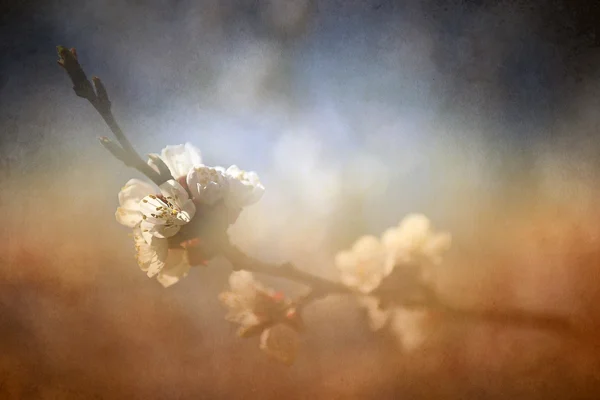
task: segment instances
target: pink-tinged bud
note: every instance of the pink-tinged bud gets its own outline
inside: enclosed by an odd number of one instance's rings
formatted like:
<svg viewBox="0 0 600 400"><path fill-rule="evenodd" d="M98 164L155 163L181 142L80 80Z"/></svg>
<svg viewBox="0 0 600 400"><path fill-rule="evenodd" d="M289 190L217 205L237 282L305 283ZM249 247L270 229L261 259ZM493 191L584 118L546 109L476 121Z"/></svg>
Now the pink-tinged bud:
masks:
<svg viewBox="0 0 600 400"><path fill-rule="evenodd" d="M200 238L196 237L182 242L179 244L184 248L197 247L201 245L202 242Z"/></svg>
<svg viewBox="0 0 600 400"><path fill-rule="evenodd" d="M304 330L304 323L300 313L299 314L295 307L291 307L286 310L285 315L285 321L284 321L287 325L300 332Z"/></svg>
<svg viewBox="0 0 600 400"><path fill-rule="evenodd" d="M206 256L199 245L184 245L182 242L182 247L184 247L187 251L188 260L190 264L195 266L200 265L205 266L209 263ZM186 242L191 242L195 240L193 239Z"/></svg>
<svg viewBox="0 0 600 400"><path fill-rule="evenodd" d="M284 292L278 291L271 296L274 301L276 302L280 302L284 300L285 298Z"/></svg>

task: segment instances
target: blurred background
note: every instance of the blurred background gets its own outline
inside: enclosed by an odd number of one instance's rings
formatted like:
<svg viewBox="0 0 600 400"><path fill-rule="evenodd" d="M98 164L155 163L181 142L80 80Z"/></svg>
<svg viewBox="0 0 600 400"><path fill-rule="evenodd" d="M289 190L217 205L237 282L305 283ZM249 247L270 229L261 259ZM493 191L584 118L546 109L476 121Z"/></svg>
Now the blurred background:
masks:
<svg viewBox="0 0 600 400"><path fill-rule="evenodd" d="M599 5L591 1L509 1L269 0L121 1L11 0L0 5L0 164L2 224L0 230L0 399L162 399L289 398L294 399L481 398L598 398L600 391L600 343L546 331L438 318L422 350L404 353L389 334L369 332L365 316L351 298L327 298L308 308L301 352L295 365L287 369L264 357L255 339L239 340L216 297L226 286L230 265L222 259L192 270L186 279L165 290L136 266L129 232L114 220L118 191L128 179L141 176L110 157L95 138L111 134L91 105L73 94L68 76L56 63L55 45L75 47L86 73L100 76L109 91L115 116L141 154L157 152L166 145L191 142L201 148L205 163L257 170L267 190L262 202L245 210L230 235L247 252L265 261L290 261L315 274L336 279L332 256L363 234L379 234L410 212L426 213L438 229L453 233L453 247L438 277L438 289L451 305L478 308L515 308L565 315L590 335L600 326L599 236L597 198L600 104ZM269 280L294 292L303 288Z"/></svg>

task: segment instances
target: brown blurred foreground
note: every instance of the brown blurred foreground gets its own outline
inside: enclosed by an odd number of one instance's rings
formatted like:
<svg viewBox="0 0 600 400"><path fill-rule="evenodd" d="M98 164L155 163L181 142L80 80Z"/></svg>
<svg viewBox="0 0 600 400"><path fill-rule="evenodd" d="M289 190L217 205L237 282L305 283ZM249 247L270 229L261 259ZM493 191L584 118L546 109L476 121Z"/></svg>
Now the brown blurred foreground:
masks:
<svg viewBox="0 0 600 400"><path fill-rule="evenodd" d="M184 281L167 290L143 275L135 265L126 231L112 221L115 197L101 193L110 185L95 185L74 196L69 186L57 190L47 181L12 186L15 197L25 189L39 193L6 218L11 229L2 230L0 282L0 399L132 399L309 398L327 399L448 398L524 398L598 398L600 394L600 349L592 334L599 321L595 307L599 284L596 280L599 256L595 231L564 210L548 207L498 220L498 213L481 211L472 230L467 222L455 228L454 249L442 278L443 292L462 305L491 307L516 306L557 312L571 317L590 336L585 340L539 331L487 324L439 321L422 351L403 355L390 335L369 333L363 316L350 299L328 299L310 307L305 318L310 330L304 335L301 355L294 366L287 368L270 361L259 351L257 341L236 339L235 328L223 320L224 313L215 296L225 285L229 268L226 262L216 260L206 269L194 269ZM111 181L102 171L84 179L94 182Z"/></svg>

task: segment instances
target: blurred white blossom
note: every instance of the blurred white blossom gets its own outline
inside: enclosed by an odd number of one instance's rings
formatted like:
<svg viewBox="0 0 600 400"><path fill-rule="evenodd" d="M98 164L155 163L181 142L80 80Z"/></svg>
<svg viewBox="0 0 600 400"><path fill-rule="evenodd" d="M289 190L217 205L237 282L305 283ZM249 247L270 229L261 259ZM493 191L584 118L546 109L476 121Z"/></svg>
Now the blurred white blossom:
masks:
<svg viewBox="0 0 600 400"><path fill-rule="evenodd" d="M284 324L278 324L276 325L264 330L260 338L260 349L274 359L287 365L291 365L294 361L298 352L298 333L292 328Z"/></svg>
<svg viewBox="0 0 600 400"><path fill-rule="evenodd" d="M387 249L393 254L396 264L415 264L438 265L441 263L444 252L448 250L451 243L451 236L447 233L437 233L433 231L431 224L428 218L421 214L410 214L403 219L397 227L391 228L384 232L382 238L382 242Z"/></svg>
<svg viewBox="0 0 600 400"><path fill-rule="evenodd" d="M219 295L220 301L228 308L228 312L225 317L227 320L241 325L239 333L241 337L244 331L261 323L261 318L255 314L255 310L259 293L265 290L260 284L254 280L252 273L243 270L234 272L230 275L229 281L230 291L224 292Z"/></svg>
<svg viewBox="0 0 600 400"><path fill-rule="evenodd" d="M251 272L241 270L234 272L230 275L229 282L230 290L219 294L220 301L229 309L225 318L229 321L239 324L238 336L249 337L260 334L260 348L270 356L277 360L286 364L290 364L294 361L297 351L297 335L295 331L298 327L299 318L290 302L279 293L265 287L255 280Z"/></svg>
<svg viewBox="0 0 600 400"><path fill-rule="evenodd" d="M420 214L411 214L404 218L397 227L388 229L382 236L381 241L374 236L364 236L357 240L351 250L338 253L334 261L341 274L341 279L343 283L367 295L358 297L359 304L366 309L369 321L369 325L372 330L379 330L387 326L393 332L402 348L408 351L419 348L430 332L431 312L424 309L414 309L403 306L402 299L410 298L411 292L420 293L424 286L430 285L432 272L428 266L441 264L443 254L450 246L450 234L434 232L428 219ZM416 268L416 280L408 279L413 277L410 267Z"/></svg>
<svg viewBox="0 0 600 400"><path fill-rule="evenodd" d="M401 348L407 351L417 350L424 343L431 331L431 325L432 317L429 311L422 309L410 309L405 307L395 306L387 308L381 306L380 300L372 296L364 296L358 299L360 305L366 309L370 327L373 331L377 331L387 326L395 336Z"/></svg>
<svg viewBox="0 0 600 400"><path fill-rule="evenodd" d="M363 296L358 298L359 304L367 310L367 314L369 319L369 325L372 330L376 331L384 327L388 321L391 315L391 311L380 307L380 300L373 296Z"/></svg>
<svg viewBox="0 0 600 400"><path fill-rule="evenodd" d="M376 237L372 236L364 236L357 240L350 250L338 253L335 258L335 264L341 274L341 279L344 284L365 294L370 293L379 286L384 277L390 274L394 266L393 260L389 256L386 249Z"/></svg>
<svg viewBox="0 0 600 400"><path fill-rule="evenodd" d="M394 334L402 348L407 351L415 350L422 346L432 331L433 327L432 325L433 319L430 311L423 309L410 309L398 307L393 310L393 315L390 324L390 328Z"/></svg>

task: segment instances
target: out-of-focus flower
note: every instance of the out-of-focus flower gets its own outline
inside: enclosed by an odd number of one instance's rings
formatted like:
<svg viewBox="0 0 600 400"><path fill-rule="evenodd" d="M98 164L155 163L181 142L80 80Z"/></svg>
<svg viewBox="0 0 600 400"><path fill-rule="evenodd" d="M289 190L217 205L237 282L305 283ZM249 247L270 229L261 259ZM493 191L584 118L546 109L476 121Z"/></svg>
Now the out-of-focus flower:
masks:
<svg viewBox="0 0 600 400"><path fill-rule="evenodd" d="M433 328L432 323L433 319L430 311L419 309L410 309L399 307L393 310L393 315L390 322L390 329L394 334L402 348L406 351L412 351L417 349L422 346L430 334Z"/></svg>
<svg viewBox="0 0 600 400"><path fill-rule="evenodd" d="M388 308L382 307L380 300L372 296L365 296L358 299L360 305L366 309L370 327L373 331L377 331L387 326L398 340L398 343L404 350L409 351L415 350L421 346L427 338L432 328L431 323L432 319L431 312L421 309L411 309L403 307L395 306Z"/></svg>
<svg viewBox="0 0 600 400"><path fill-rule="evenodd" d="M167 238L173 236L180 230L181 226L186 224L191 221L196 211L194 203L189 197L186 190L177 182L172 179L159 186L161 194L157 195L151 194L143 198L140 203L140 208L142 215L141 229L144 235L153 236L159 238Z"/></svg>
<svg viewBox="0 0 600 400"><path fill-rule="evenodd" d="M252 273L243 270L233 272L229 279L230 291L224 292L220 294L219 299L230 310L225 318L230 321L241 325L238 334L243 337L252 336L261 332L265 328L273 323L279 318L281 313L287 308L287 304L281 296L271 289L267 289L254 279Z"/></svg>
<svg viewBox="0 0 600 400"><path fill-rule="evenodd" d="M340 252L334 261L341 274L342 282L366 295L358 298L359 304L367 310L371 330L380 330L387 325L397 338L404 350L410 351L422 345L430 331L431 310L407 308L405 301L427 301L433 292L430 280L432 272L429 266L441 263L443 253L450 247L450 235L446 233L434 233L430 222L424 215L412 214L403 219L398 226L387 230L382 236L381 241L372 236L361 237L349 251Z"/></svg>
<svg viewBox="0 0 600 400"><path fill-rule="evenodd" d="M230 290L220 294L219 299L229 310L225 318L229 321L239 324L238 335L242 337L261 335L260 348L271 356L280 361L289 364L294 360L296 353L296 336L290 332L297 330L301 327L301 322L295 308L282 294L264 287L254 279L252 273L245 271L236 271L231 274L229 280Z"/></svg>
<svg viewBox="0 0 600 400"><path fill-rule="evenodd" d="M200 150L190 143L184 143L186 144L174 145L169 145L162 149L160 156L161 160L165 163L170 171L172 176L176 179L187 176L188 173L194 166L203 164L202 162Z"/></svg>
<svg viewBox="0 0 600 400"><path fill-rule="evenodd" d="M203 165L197 165L188 171L186 180L188 188L192 196L195 201L209 205L213 205L217 201L224 199L228 192L229 184L228 180L225 176L220 167L210 167Z"/></svg>
<svg viewBox="0 0 600 400"><path fill-rule="evenodd" d="M159 193L159 189L155 185L136 179L130 179L121 190L118 195L120 205L117 209L115 216L118 222L128 227L133 228L142 222L143 215L140 208L140 203L142 199L151 194Z"/></svg>
<svg viewBox="0 0 600 400"><path fill-rule="evenodd" d="M252 171L247 171L241 170L237 165L233 165L223 172L229 179L229 191L226 202L229 207L236 208L242 208L258 202L264 193L265 189L260 180L256 172Z"/></svg>
<svg viewBox="0 0 600 400"><path fill-rule="evenodd" d="M241 325L239 332L240 336L251 327L259 325L261 322L259 317L254 312L256 305L259 291L264 292L265 290L260 283L256 282L252 274L247 271L236 271L231 274L229 279L230 291L224 292L219 295L220 300L229 310L225 317L227 320Z"/></svg>
<svg viewBox="0 0 600 400"><path fill-rule="evenodd" d="M359 304L367 310L367 314L369 319L369 325L371 329L375 331L379 330L385 326L389 319L392 314L391 310L382 308L380 305L380 301L378 298L371 296L363 296L358 298Z"/></svg>
<svg viewBox="0 0 600 400"><path fill-rule="evenodd" d="M295 361L298 351L298 333L292 328L284 324L279 324L263 331L260 338L260 349L274 359L287 365L291 365Z"/></svg>
<svg viewBox="0 0 600 400"><path fill-rule="evenodd" d="M390 274L394 266L393 260L389 256L385 248L378 239L373 236L363 236L355 242L351 250L338 253L335 258L335 264L341 274L341 279L344 284L365 294L370 293L379 286L384 277Z"/></svg>
<svg viewBox="0 0 600 400"><path fill-rule="evenodd" d="M429 264L436 265L441 264L443 253L449 249L451 242L451 236L447 233L435 233L428 218L420 214L412 214L407 216L400 222L398 226L389 229L382 235L382 242L387 249L393 254L396 264Z"/></svg>

